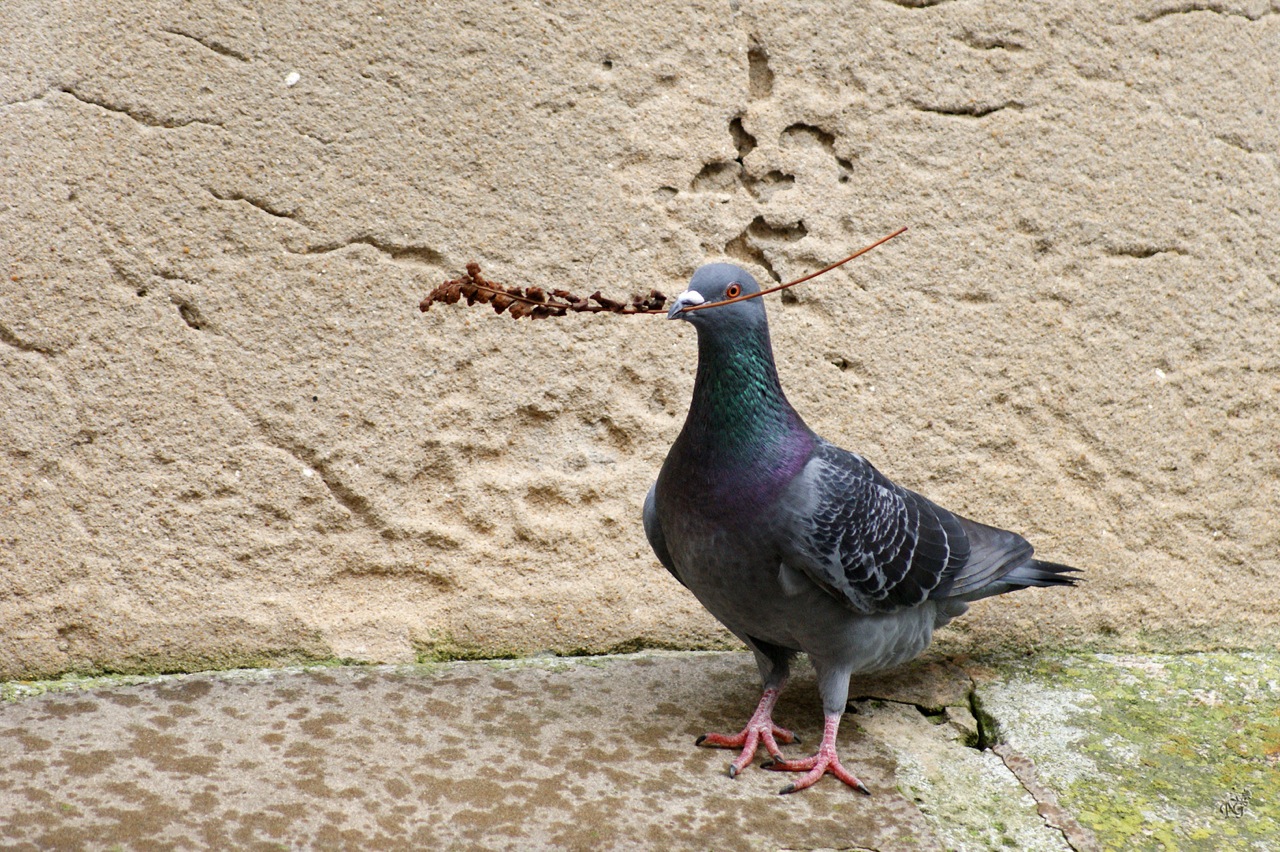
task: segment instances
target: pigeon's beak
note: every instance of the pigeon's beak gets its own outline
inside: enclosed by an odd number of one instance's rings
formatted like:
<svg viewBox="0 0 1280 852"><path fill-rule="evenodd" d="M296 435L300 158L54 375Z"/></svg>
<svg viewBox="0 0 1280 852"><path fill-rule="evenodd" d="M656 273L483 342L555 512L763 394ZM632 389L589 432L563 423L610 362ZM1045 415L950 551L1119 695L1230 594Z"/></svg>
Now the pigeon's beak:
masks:
<svg viewBox="0 0 1280 852"><path fill-rule="evenodd" d="M670 307L667 315L668 319L673 319L680 318L682 314L687 307L704 304L706 300L700 293L690 290L686 290L677 296Z"/></svg>

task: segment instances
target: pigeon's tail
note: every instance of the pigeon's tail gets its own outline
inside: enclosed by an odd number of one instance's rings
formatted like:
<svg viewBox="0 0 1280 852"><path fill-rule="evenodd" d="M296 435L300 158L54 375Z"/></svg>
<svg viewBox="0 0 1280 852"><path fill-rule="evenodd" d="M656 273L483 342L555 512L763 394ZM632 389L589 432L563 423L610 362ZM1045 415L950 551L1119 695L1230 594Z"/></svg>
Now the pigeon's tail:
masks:
<svg viewBox="0 0 1280 852"><path fill-rule="evenodd" d="M987 584L965 595L961 596L963 600L971 601L1033 586L1042 587L1063 585L1074 586L1078 579L1066 575L1077 572L1081 569L1054 562L1030 559Z"/></svg>
<svg viewBox="0 0 1280 852"><path fill-rule="evenodd" d="M1020 566L1004 576L1001 581L1015 588L1024 588L1030 586L1050 586L1061 585L1074 586L1078 580L1065 574L1078 573L1080 569L1063 564L1033 559L1024 565Z"/></svg>

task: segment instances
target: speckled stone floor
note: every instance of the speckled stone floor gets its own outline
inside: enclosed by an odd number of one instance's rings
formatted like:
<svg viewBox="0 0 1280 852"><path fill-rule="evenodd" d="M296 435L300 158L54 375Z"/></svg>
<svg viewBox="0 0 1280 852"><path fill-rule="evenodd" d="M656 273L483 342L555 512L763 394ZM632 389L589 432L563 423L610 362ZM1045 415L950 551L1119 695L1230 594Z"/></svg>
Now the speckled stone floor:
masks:
<svg viewBox="0 0 1280 852"><path fill-rule="evenodd" d="M572 849L1264 849L1279 834L1277 762L1280 747L1280 654L1164 656L1051 655L1020 661L923 660L886 677L855 681L850 712L841 731L842 758L873 792L865 797L829 778L799 795L777 795L789 778L754 766L733 780L725 772L731 753L693 746L698 733L739 728L758 698L754 665L745 653L660 653L602 658L480 662L401 667L320 668L4 685L0 690L0 847L7 849L557 848ZM821 722L812 675L802 668L774 715L806 740L783 750L798 756L815 746Z"/></svg>

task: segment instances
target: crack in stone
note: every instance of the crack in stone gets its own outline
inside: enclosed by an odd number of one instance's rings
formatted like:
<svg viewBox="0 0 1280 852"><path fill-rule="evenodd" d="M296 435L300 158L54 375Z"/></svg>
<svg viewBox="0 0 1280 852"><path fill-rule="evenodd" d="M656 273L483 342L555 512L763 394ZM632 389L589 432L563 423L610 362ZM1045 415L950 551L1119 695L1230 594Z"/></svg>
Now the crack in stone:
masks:
<svg viewBox="0 0 1280 852"><path fill-rule="evenodd" d="M442 253L425 246L394 243L365 234L348 240L305 247L301 250L285 247L290 253L306 255L317 254L326 254L359 244L367 245L386 255L393 261L437 267L445 265Z"/></svg>
<svg viewBox="0 0 1280 852"><path fill-rule="evenodd" d="M1162 254L1186 255L1185 251L1175 246L1127 245L1105 247L1106 254L1116 257L1129 257L1139 259L1147 259Z"/></svg>
<svg viewBox="0 0 1280 852"><path fill-rule="evenodd" d="M171 27L162 27L161 31L190 40L212 52L245 63L251 62L251 58L230 47L210 39L205 39L179 29Z"/></svg>
<svg viewBox="0 0 1280 852"><path fill-rule="evenodd" d="M914 99L908 102L917 110L943 115L971 118L981 118L1006 109L1023 110L1024 105L1016 101L1008 101L998 104L982 104L974 103L950 105L929 104Z"/></svg>
<svg viewBox="0 0 1280 852"><path fill-rule="evenodd" d="M1226 17L1239 17L1254 22L1269 15L1276 14L1277 10L1273 6L1251 14L1247 11L1228 8L1222 4L1207 2L1187 2L1152 12L1138 15L1135 19L1142 23L1149 23L1166 17L1203 12L1214 14Z"/></svg>
<svg viewBox="0 0 1280 852"><path fill-rule="evenodd" d="M1025 46L1017 41L991 34L983 34L970 30L966 30L952 39L973 49L982 51L1001 50L1012 52L1017 52L1025 50Z"/></svg>
<svg viewBox="0 0 1280 852"><path fill-rule="evenodd" d="M1059 831L1074 852L1101 852L1101 846L1091 832L1079 824L1072 815L1061 806L1054 791L1041 783L1033 761L1015 750L1004 738L999 721L983 705L976 680L969 674L970 688L968 693L969 709L977 725L976 740L965 744L978 750L988 750L995 754L1036 803L1038 813L1049 828Z"/></svg>
<svg viewBox="0 0 1280 852"><path fill-rule="evenodd" d="M297 214L284 211L271 203L256 197L239 192L222 193L212 188L206 187L212 196L220 201L235 202L243 202L271 216L296 222L310 228Z"/></svg>
<svg viewBox="0 0 1280 852"><path fill-rule="evenodd" d="M1067 842L1075 852L1101 852L1101 847L1094 835L1082 826L1060 804L1054 791L1040 783L1033 761L1004 742L992 746L991 751L999 757L1006 767L1037 804L1037 811L1047 826L1060 831Z"/></svg>
<svg viewBox="0 0 1280 852"><path fill-rule="evenodd" d="M975 685L968 692L968 708L975 722L976 730L972 736L966 736L965 745L979 751L983 751L993 748L1002 741L1003 737L997 720L983 706Z"/></svg>
<svg viewBox="0 0 1280 852"><path fill-rule="evenodd" d="M151 268L144 273L132 268L112 252L105 253L104 259L115 275L132 288L138 297L146 297L151 291L154 279L160 279L166 281L175 281L194 285L194 281L170 269L164 268L158 268L152 264L148 264Z"/></svg>
<svg viewBox="0 0 1280 852"><path fill-rule="evenodd" d="M935 695L936 702L921 701L926 696L890 697L878 692L865 693L851 702L850 711L855 702L871 701L914 709L933 726L950 726L952 732L942 735L976 751L990 751L1005 762L1012 781L1025 790L1036 806L1036 812L1042 823L1038 830L1047 830L1061 834L1069 847L1079 852L1100 852L1100 848L1090 832L1082 827L1058 803L1055 793L1039 784L1033 765L1001 741L1003 737L999 723L983 706L977 682L971 673L961 671L968 685L963 695L956 693ZM1056 838L1053 847L1058 848Z"/></svg>
<svg viewBox="0 0 1280 852"><path fill-rule="evenodd" d="M291 455L307 468L315 471L326 488L334 499L360 521L380 534L382 538L390 540L406 538L406 534L385 522L366 498L349 487L333 472L318 452L295 440L277 435L276 431L255 415L250 416L270 444Z"/></svg>
<svg viewBox="0 0 1280 852"><path fill-rule="evenodd" d="M81 94L69 85L58 86L58 90L83 103L95 106L107 111L122 115L143 126L162 129L176 129L196 124L212 127L223 128L220 123L202 119L177 120L171 119L162 119L148 112L132 110Z"/></svg>
<svg viewBox="0 0 1280 852"><path fill-rule="evenodd" d="M781 282L781 278L775 270L761 249L753 244L748 239L748 230L744 229L741 234L725 244L725 254L740 260L756 264L764 268L771 278L776 282Z"/></svg>
<svg viewBox="0 0 1280 852"><path fill-rule="evenodd" d="M146 280L146 276L130 268L127 264L115 257L108 254L105 259L114 274L128 285L133 288L136 295L141 298L147 296L150 290L149 282Z"/></svg>
<svg viewBox="0 0 1280 852"><path fill-rule="evenodd" d="M692 192L732 192L739 183L758 201L767 202L776 192L788 189L794 185L795 177L775 169L758 178L752 175L746 168L744 160L757 146L757 139L744 129L741 116L732 119L729 129L738 155L733 161L715 161L706 163L689 185Z"/></svg>
<svg viewBox="0 0 1280 852"><path fill-rule="evenodd" d="M1093 833L1082 826L1060 803L1055 792L1041 783L1034 763L1006 742L998 720L983 705L976 681L969 674L968 709L977 727L975 735L965 737L965 745L979 751L990 751L998 757L1017 781L1035 801L1038 813L1047 827L1061 833L1069 846L1076 852L1101 852L1101 847ZM932 722L939 716L946 717L946 707L932 707L912 701L877 697L881 701L912 707Z"/></svg>

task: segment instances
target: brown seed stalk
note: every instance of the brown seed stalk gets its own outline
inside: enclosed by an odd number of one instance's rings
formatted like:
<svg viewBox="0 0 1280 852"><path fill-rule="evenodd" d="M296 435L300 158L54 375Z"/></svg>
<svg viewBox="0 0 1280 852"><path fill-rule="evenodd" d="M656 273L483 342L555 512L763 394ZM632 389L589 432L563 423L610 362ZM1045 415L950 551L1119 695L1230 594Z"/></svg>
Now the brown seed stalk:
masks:
<svg viewBox="0 0 1280 852"><path fill-rule="evenodd" d="M636 294L626 303L603 296L599 290L585 298L563 289L555 289L550 292L535 286L524 288L504 285L483 278L478 262L470 262L463 277L445 281L430 292L420 303L420 311L427 312L433 303L455 304L464 298L470 306L478 302L491 305L496 313L508 312L515 319L527 316L536 319L554 316L564 316L568 313L664 314L668 297L653 288L645 295ZM848 262L898 236L908 229L903 227L844 258L819 270L787 283L735 298L685 307L684 311L702 310L758 297L780 291L815 278Z"/></svg>

